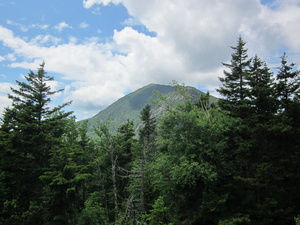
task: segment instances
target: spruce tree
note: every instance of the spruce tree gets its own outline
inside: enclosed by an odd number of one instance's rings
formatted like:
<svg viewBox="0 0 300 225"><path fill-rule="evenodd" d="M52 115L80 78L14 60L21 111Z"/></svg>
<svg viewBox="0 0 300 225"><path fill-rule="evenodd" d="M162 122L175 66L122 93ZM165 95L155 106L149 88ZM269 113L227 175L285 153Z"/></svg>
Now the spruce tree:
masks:
<svg viewBox="0 0 300 225"><path fill-rule="evenodd" d="M47 82L53 80L53 77L47 76L44 70L44 62L38 69L37 74L31 71L25 76L26 82L17 81L18 89L11 88L13 94L8 96L12 101L12 107L4 109L3 122L0 129L3 136L3 144L1 147L1 173L6 192L0 207L6 222L13 224L40 224L40 213L41 197L43 193L43 184L40 179L40 177L49 165L50 153L51 149L60 141L60 138L64 131L64 119L69 116L72 112L65 112L61 109L71 103L66 103L62 105L54 107L50 107L51 100L50 96L63 90L52 91Z"/></svg>
<svg viewBox="0 0 300 225"><path fill-rule="evenodd" d="M275 86L273 75L265 62L261 61L261 59L255 56L252 61L250 67L248 79L248 83L250 88L249 94L250 98L250 104L253 109L252 113L256 114L260 120L265 120L277 111L277 106ZM259 122L264 122L262 121L256 121Z"/></svg>
<svg viewBox="0 0 300 225"><path fill-rule="evenodd" d="M102 124L98 127L95 127L95 131L97 135L97 146L98 150L101 160L99 163L99 169L104 171L103 177L104 175L103 185L105 189L103 195L104 193L104 199L106 200L105 204L107 207L107 213L109 217L110 221L114 222L118 221L119 217L119 207L120 209L118 183L121 180L117 173L118 171L118 153L117 155L118 147L117 140L116 136L111 133L107 124Z"/></svg>
<svg viewBox="0 0 300 225"><path fill-rule="evenodd" d="M148 103L142 110L140 114L140 117L143 124L143 126L140 130L139 133L140 137L140 141L145 145L150 145L150 143L152 140L154 136L155 126L156 126L156 122L155 118L152 118L151 115L151 107Z"/></svg>
<svg viewBox="0 0 300 225"><path fill-rule="evenodd" d="M57 225L61 224L65 225L70 224L75 224L77 214L83 210L87 195L86 191L87 187L87 181L91 176L92 171L90 170L89 161L90 141L88 137L86 137L86 123L76 124L75 122L75 118L68 120L65 130L66 131L60 144L52 147L51 152L50 165L40 178L45 184L44 188L45 192L43 197L44 203L44 224L53 224Z"/></svg>
<svg viewBox="0 0 300 225"><path fill-rule="evenodd" d="M273 199L269 195L268 185L270 181L271 174L269 169L273 166L269 159L272 154L270 150L272 147L272 134L271 129L274 116L277 111L277 102L273 75L265 62L264 62L256 55L251 62L247 79L247 84L249 88L249 98L248 105L249 109L247 115L243 121L245 127L239 135L244 138L240 141L244 144L248 142L248 150L245 154L241 155L240 160L243 160L247 168L244 173L241 174L240 184L241 184L240 188L245 190L243 194L249 197L247 198L243 198L244 212L245 214L249 215L249 219L254 223L266 224L270 218L265 215L263 211L268 211L271 203ZM245 131L247 131L248 135L245 135Z"/></svg>
<svg viewBox="0 0 300 225"><path fill-rule="evenodd" d="M227 67L230 71L224 71L225 77L219 77L220 82L221 80L222 85L217 91L226 98L222 99L218 102L222 109L227 110L234 116L243 117L245 113L245 104L248 100L249 92L247 85L247 78L249 71L249 66L251 61L252 60L248 59L247 49L245 49L246 42L239 36L237 46L231 47L235 52L231 55L231 59L230 63L223 63L223 65Z"/></svg>
<svg viewBox="0 0 300 225"><path fill-rule="evenodd" d="M300 81L299 74L300 72L298 70L294 69L295 65L296 64L292 63L288 64L287 57L285 53L284 54L281 58L281 64L279 68L278 67L277 82L277 86L278 96L281 104L280 105L280 109L281 111L285 111L289 110L292 105L293 102L295 102L299 101L300 87Z"/></svg>
<svg viewBox="0 0 300 225"><path fill-rule="evenodd" d="M156 122L155 118L151 117L151 106L148 104L141 110L140 117L144 126L139 130L141 145L142 143L142 155L140 161L140 202L141 214L144 214L146 202L145 201L145 193L146 185L145 168L147 164L148 157L151 152L150 151L154 150L154 146L153 142L155 133Z"/></svg>
<svg viewBox="0 0 300 225"><path fill-rule="evenodd" d="M248 123L249 114L251 114L252 109L250 103L249 77L251 60L248 58L247 49L245 48L246 42L240 36L236 47L230 47L235 51L231 56L231 63L224 63L222 64L231 70L229 71L224 71L225 77L219 77L222 86L216 90L225 98L219 100L219 106L224 110L228 111L230 116L242 119L236 130L236 139L240 139L238 144L235 145L234 150L236 169L239 173L236 177L238 185L240 185L240 189L243 190L250 184L248 182L251 175L250 164L251 166L251 149L252 145L251 136L251 128ZM236 196L242 195L245 193L236 193Z"/></svg>
<svg viewBox="0 0 300 225"><path fill-rule="evenodd" d="M299 71L294 68L295 64L289 64L285 53L281 59L281 63L275 80L267 65L256 56L251 60L247 60L247 52L244 48L245 43L239 38L238 44L232 57L231 64L223 64L231 69L231 73L225 71L225 77L220 79L222 86L218 91L226 98L219 101L221 108L229 111L230 115L241 119L240 124L236 127L235 144L232 148L235 168L234 185L231 191L234 201L239 201L239 205L230 207L235 215L225 219L226 223L237 218L256 224L291 224L299 206L299 154L299 134L300 121L298 116L300 111L299 96Z"/></svg>
<svg viewBox="0 0 300 225"><path fill-rule="evenodd" d="M300 110L299 91L300 71L295 69L295 63L288 63L286 53L281 58L281 63L276 77L277 85L277 94L279 105L279 109L273 122L272 132L273 136L272 141L273 145L270 149L270 159L272 163L272 181L270 185L273 189L273 197L278 204L276 211L277 221L282 224L286 221L293 221L294 214L299 214L297 211L300 206L299 202L300 190L299 192L300 178L299 168L300 160L299 156L300 154L300 143L299 139L300 131L300 120L299 118Z"/></svg>

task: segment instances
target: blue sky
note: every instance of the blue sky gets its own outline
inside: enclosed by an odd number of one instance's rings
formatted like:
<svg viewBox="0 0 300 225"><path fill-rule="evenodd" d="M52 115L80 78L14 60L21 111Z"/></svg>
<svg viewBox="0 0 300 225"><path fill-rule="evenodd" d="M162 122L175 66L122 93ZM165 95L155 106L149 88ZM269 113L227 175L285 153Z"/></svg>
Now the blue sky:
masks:
<svg viewBox="0 0 300 225"><path fill-rule="evenodd" d="M125 94L150 83L170 84L173 80L205 90L217 95L214 90L220 85L218 77L223 75L222 62L228 61L232 52L229 46L235 45L240 33L246 41L250 56L257 54L272 67L276 67L280 57L285 50L292 62L300 64L300 0L210 0L146 0L50 0L0 0L0 111L11 104L7 98L10 86L15 87L15 80L22 80L29 70L35 70L44 59L46 64L45 68L49 75L54 76L55 81L49 84L54 89L66 89L59 95L53 96L53 105L72 100L72 106L68 109L73 111L78 119L89 118Z"/></svg>

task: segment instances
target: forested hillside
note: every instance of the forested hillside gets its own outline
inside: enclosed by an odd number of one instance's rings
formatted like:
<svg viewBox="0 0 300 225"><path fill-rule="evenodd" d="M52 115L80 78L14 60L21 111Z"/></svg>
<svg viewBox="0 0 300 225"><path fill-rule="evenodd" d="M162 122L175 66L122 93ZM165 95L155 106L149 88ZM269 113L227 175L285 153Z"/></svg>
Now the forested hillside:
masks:
<svg viewBox="0 0 300 225"><path fill-rule="evenodd" d="M286 53L279 59L280 65L273 74L266 63L257 56L249 57L244 40L240 36L236 46L232 47L231 61L225 64L224 77L220 77L221 84L218 91L223 97L217 104L211 104L209 94L200 96L197 102L190 101L186 87L175 84L176 93L185 100L174 105L161 95L157 104L162 104L166 110L158 119L153 113L154 106L146 104L139 113L142 124L137 137L134 132L134 123L130 120L121 125L116 132L111 132L109 124L103 123L94 128L97 138L91 139L87 134L87 122L78 124L69 112L62 111L68 103L54 108L49 107L50 97L56 92L51 92L46 82L54 78L45 75L43 64L36 73L30 72L26 77L27 83L17 82L18 86L9 97L13 102L13 106L5 110L0 131L0 161L0 224L68 224L85 225L108 224L202 224L206 225L253 224L276 224L280 225L300 224L300 132L299 71L295 69L295 64L289 63Z"/></svg>
<svg viewBox="0 0 300 225"><path fill-rule="evenodd" d="M109 122L109 126L111 131L115 131L122 125L128 121L128 120L133 122L135 131L138 130L141 125L140 113L143 107L144 107L148 104L150 104L152 108L152 112L154 116L159 117L165 110L162 104L159 104L159 101L167 101L171 104L176 104L184 100L180 94L176 90L176 82L172 81L175 82L171 85L150 84L139 89L121 98L106 108L102 110L90 119L87 119L87 123L89 134L93 136L95 134L94 127L100 125L98 124ZM191 87L185 87L185 91L188 96L190 100L196 103L199 100L200 96L205 94L205 93L195 88ZM217 98L211 96L211 101L216 103ZM86 121L79 121L82 122L86 122Z"/></svg>

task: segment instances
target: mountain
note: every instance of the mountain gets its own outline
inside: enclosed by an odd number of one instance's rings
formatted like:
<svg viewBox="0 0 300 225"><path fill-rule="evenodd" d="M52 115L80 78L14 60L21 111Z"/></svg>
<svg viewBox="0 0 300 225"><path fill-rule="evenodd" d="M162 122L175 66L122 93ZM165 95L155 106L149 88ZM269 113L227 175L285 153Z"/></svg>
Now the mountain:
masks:
<svg viewBox="0 0 300 225"><path fill-rule="evenodd" d="M151 105L154 113L157 116L161 114L163 110L162 108L151 103L150 103L150 99L154 99L158 96L153 92L159 92L168 99L168 102L172 102L177 103L182 100L182 96L175 91L176 87L169 85L149 84L121 98L91 118L87 120L89 132L93 133L93 128L101 123L105 123L109 120L112 130L115 130L123 124L127 122L127 120L134 122L135 128L139 127L141 122L140 117L140 113L143 107L147 104ZM204 93L192 87L184 87L189 95L192 101L198 101L200 97ZM215 101L216 97L212 99Z"/></svg>

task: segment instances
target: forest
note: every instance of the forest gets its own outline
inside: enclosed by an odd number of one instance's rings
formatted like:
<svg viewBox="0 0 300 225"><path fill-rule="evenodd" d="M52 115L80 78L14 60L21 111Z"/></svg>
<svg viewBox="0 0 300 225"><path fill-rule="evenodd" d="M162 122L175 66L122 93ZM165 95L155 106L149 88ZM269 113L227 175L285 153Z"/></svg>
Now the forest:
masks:
<svg viewBox="0 0 300 225"><path fill-rule="evenodd" d="M183 85L176 84L176 90L185 100L175 105L170 104L162 98L155 103L164 105L166 112L158 118L152 116L152 107L149 103L139 113L143 125L136 134L133 122L129 120L118 128L116 132L111 131L109 122L95 126L95 136L87 136L87 126L85 122L78 123L70 111L66 113L65 109L71 102L54 107L50 106L52 95L63 90L53 91L46 83L54 77L48 76L42 63L36 72L30 71L26 77L26 82L17 81L17 86L8 97L12 100L12 106L4 110L0 130L0 224L7 225L78 225L123 224L175 225L180 224L227 225L241 224L277 225L300 224L300 103L299 98L300 74L294 63L289 62L286 54L279 58L279 68L269 68L267 64L257 56L249 57L245 41L239 36L236 46L232 47L231 61L224 64L224 76L220 78L220 86L217 90L222 97L216 104L209 101L209 93L202 95L197 103L190 101Z"/></svg>

